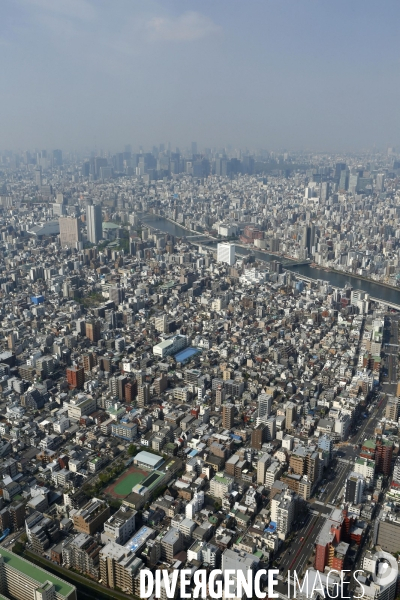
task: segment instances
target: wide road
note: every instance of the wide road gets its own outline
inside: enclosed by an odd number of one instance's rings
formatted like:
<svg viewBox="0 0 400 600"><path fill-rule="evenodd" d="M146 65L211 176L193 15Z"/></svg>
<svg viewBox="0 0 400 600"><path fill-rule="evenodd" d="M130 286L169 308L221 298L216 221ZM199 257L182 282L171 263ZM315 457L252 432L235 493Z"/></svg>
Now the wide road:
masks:
<svg viewBox="0 0 400 600"><path fill-rule="evenodd" d="M324 487L325 491L322 497L322 501L326 504L331 504L336 505L335 499L338 497L342 489L349 474L353 469L354 464L351 458L346 458L342 460L338 461L338 464L336 468L332 480Z"/></svg>
<svg viewBox="0 0 400 600"><path fill-rule="evenodd" d="M307 562L315 546L315 541L323 522L320 514L316 515L309 513L303 526L296 532L296 536L283 557L282 558L279 567L282 576L286 577L288 569L289 570L297 569L300 574L300 561L303 569L307 564Z"/></svg>
<svg viewBox="0 0 400 600"><path fill-rule="evenodd" d="M377 400L377 404L371 415L365 419L359 431L351 440L350 445L340 447L337 456L337 464L333 473L333 479L323 486L326 490L321 501L310 501L310 513L307 517L303 526L297 531L295 538L282 557L279 566L282 579L286 578L288 570L296 570L298 575L308 568L308 563L315 547L316 540L326 518L338 502L335 502L345 484L346 479L354 468L355 459L359 456L359 447L355 450L353 446L363 442L365 438L372 438L377 421L382 415L386 405L386 401L383 395Z"/></svg>
<svg viewBox="0 0 400 600"><path fill-rule="evenodd" d="M382 416L386 403L382 396L378 401L376 406L371 415L364 419L361 427L357 434L350 439L349 444L340 446L337 451L337 465L333 473L330 475L331 479L323 486L324 492L320 501L327 505L336 505L335 499L338 497L350 472L354 470L354 464L356 459L359 455L360 449L353 446L363 442L365 438L369 438L374 437L374 430L378 419Z"/></svg>

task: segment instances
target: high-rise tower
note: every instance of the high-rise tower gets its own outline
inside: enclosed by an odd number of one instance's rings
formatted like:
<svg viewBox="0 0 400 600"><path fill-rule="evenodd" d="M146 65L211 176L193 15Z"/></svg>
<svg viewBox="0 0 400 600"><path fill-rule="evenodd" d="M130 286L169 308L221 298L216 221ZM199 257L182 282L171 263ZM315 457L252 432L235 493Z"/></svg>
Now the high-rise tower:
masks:
<svg viewBox="0 0 400 600"><path fill-rule="evenodd" d="M102 237L102 213L100 205L94 205L92 204L87 206L86 214L87 226L87 237L88 241L94 244L98 244Z"/></svg>

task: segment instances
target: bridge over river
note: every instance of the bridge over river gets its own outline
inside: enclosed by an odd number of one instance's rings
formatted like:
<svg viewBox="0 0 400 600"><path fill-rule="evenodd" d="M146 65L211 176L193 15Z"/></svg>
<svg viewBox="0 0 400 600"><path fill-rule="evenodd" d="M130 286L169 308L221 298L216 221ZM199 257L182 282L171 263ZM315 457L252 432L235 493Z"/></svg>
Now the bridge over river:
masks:
<svg viewBox="0 0 400 600"><path fill-rule="evenodd" d="M382 285L378 282L358 278L346 273L340 273L312 267L309 261L292 261L264 251L249 248L235 243L237 255L254 254L258 260L269 262L275 260L281 262L285 270L289 270L300 279L311 281L325 281L335 288L342 289L349 285L356 290L361 290L369 294L371 300L382 303L386 307L400 311L400 290ZM190 243L212 247L217 244L218 240L197 232L186 229L177 223L159 215L147 214L140 216L142 223L147 227L167 233L180 238L185 237Z"/></svg>

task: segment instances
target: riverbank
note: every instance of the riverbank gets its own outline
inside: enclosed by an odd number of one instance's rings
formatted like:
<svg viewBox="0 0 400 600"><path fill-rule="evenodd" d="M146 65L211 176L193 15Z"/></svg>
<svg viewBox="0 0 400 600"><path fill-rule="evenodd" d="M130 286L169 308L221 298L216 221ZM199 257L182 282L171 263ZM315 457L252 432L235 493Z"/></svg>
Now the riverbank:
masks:
<svg viewBox="0 0 400 600"><path fill-rule="evenodd" d="M207 239L211 239L213 240L215 239L210 236L206 234L191 229L175 221L168 217L159 215L154 215L160 218L164 218L174 225L176 225L189 232L199 236L203 236L207 238Z"/></svg>
<svg viewBox="0 0 400 600"><path fill-rule="evenodd" d="M355 274L351 273L353 274L348 274L350 276L357 279L382 286L391 290L399 291L400 289L400 288L383 282L377 281L367 277L361 275ZM327 268L325 272L330 272L335 273L346 276L346 272L331 268ZM317 269L320 267L311 267ZM323 266L321 269L324 270Z"/></svg>
<svg viewBox="0 0 400 600"><path fill-rule="evenodd" d="M369 294L370 298L396 308L400 305L400 289L386 284L382 284L361 276L357 276L330 269L331 270L309 264L298 265L294 260L293 265L286 263L283 267L285 271L290 271L301 279L301 276L314 280L320 280L328 282L333 288L344 289L346 285L350 284L354 290L359 290ZM171 219L165 217L160 215L150 214L143 215L143 212L139 217L145 226L149 226L169 234L179 237L187 236L190 230L186 229ZM237 254L242 255L250 252L255 255L257 259L267 262L275 260L282 261L282 256L270 254L264 250L258 249L251 249L237 244ZM201 236L215 244L218 240L197 232L196 235ZM195 243L202 245L199 241Z"/></svg>

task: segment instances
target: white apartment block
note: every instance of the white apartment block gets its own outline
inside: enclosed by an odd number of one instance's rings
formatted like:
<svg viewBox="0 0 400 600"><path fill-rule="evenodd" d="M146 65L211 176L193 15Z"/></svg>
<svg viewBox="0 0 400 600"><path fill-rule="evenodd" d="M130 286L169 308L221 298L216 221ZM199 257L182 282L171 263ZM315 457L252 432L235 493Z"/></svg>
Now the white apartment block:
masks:
<svg viewBox="0 0 400 600"><path fill-rule="evenodd" d="M375 462L364 458L357 458L355 462L354 468L354 472L359 473L364 476L367 481L372 481L374 477L375 473Z"/></svg>
<svg viewBox="0 0 400 600"><path fill-rule="evenodd" d="M217 262L229 264L227 265L232 266L235 264L235 245L227 243L219 243L217 246Z"/></svg>
<svg viewBox="0 0 400 600"><path fill-rule="evenodd" d="M229 477L223 475L217 472L216 474L210 483L210 491L211 495L217 498L223 498L225 494L229 493L233 487L233 479Z"/></svg>
<svg viewBox="0 0 400 600"><path fill-rule="evenodd" d="M166 356L175 354L188 346L188 341L187 336L183 335L176 335L161 342L153 347L153 354L162 358L166 357Z"/></svg>
<svg viewBox="0 0 400 600"><path fill-rule="evenodd" d="M196 513L200 511L204 504L204 491L200 491L195 493L191 501L186 505L185 512L185 516L189 519L193 519Z"/></svg>
<svg viewBox="0 0 400 600"><path fill-rule="evenodd" d="M279 478L283 470L283 466L278 462L277 461L273 461L268 467L265 474L265 486L270 489L273 485L275 481Z"/></svg>
<svg viewBox="0 0 400 600"><path fill-rule="evenodd" d="M135 530L135 521L136 511L123 506L104 523L104 530L100 537L103 544L107 544L111 542L114 542L120 545L124 545L132 536Z"/></svg>
<svg viewBox="0 0 400 600"><path fill-rule="evenodd" d="M75 398L70 400L68 408L68 418L77 420L85 415L89 415L96 411L96 400L90 396L80 394Z"/></svg>

